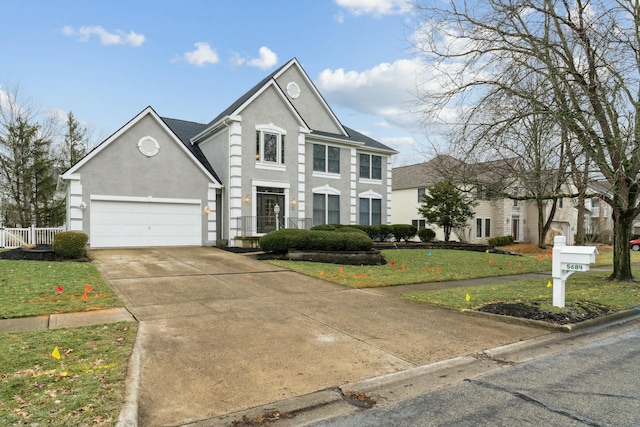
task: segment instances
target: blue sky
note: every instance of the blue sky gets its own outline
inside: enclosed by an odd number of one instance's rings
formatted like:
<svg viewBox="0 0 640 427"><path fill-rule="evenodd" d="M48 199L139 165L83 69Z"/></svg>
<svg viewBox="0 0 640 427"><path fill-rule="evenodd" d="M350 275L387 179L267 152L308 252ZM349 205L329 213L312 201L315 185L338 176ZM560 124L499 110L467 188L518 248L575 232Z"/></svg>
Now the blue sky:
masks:
<svg viewBox="0 0 640 427"><path fill-rule="evenodd" d="M421 61L413 57L410 42L415 24L415 14L406 0L243 0L64 1L10 1L3 4L0 31L0 51L2 55L0 82L2 89L18 86L20 97L26 97L43 109L63 113L72 111L78 120L91 131L93 143L100 142L150 104L161 116L206 123L276 68L294 57L298 59L343 124L356 129L400 151L395 166L425 161L425 132L418 124L414 110L416 73Z"/></svg>

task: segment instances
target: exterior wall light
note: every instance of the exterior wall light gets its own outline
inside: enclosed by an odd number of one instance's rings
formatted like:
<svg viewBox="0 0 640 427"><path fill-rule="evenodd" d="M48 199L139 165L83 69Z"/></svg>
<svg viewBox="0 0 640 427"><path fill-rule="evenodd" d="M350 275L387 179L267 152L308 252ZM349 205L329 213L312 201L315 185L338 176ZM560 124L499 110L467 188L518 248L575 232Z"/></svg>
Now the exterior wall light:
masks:
<svg viewBox="0 0 640 427"><path fill-rule="evenodd" d="M208 205L206 207L205 205L204 212L205 214L209 215L211 212L211 210Z"/></svg>
<svg viewBox="0 0 640 427"><path fill-rule="evenodd" d="M84 201L82 201L78 204L78 208L82 210L86 209L87 205Z"/></svg>

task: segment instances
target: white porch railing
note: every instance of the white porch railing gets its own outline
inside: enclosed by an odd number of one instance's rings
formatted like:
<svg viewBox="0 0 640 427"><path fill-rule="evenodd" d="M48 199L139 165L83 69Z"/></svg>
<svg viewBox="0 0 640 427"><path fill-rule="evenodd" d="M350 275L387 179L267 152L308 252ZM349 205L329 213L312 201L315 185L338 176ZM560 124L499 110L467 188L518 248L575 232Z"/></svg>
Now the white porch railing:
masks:
<svg viewBox="0 0 640 427"><path fill-rule="evenodd" d="M0 228L0 248L16 248L28 244L42 244L51 245L53 242L54 235L61 231L65 231L66 227L46 228L40 228L32 226L27 228Z"/></svg>

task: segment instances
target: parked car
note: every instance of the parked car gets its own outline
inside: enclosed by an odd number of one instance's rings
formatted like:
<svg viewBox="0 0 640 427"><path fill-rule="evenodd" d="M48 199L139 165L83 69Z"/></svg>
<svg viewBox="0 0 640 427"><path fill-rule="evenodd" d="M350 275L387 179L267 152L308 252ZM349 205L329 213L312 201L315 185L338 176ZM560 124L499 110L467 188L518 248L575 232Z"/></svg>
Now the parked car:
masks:
<svg viewBox="0 0 640 427"><path fill-rule="evenodd" d="M633 239L635 240L631 240L629 244L630 244L630 249L634 251L639 251L640 249L640 239Z"/></svg>

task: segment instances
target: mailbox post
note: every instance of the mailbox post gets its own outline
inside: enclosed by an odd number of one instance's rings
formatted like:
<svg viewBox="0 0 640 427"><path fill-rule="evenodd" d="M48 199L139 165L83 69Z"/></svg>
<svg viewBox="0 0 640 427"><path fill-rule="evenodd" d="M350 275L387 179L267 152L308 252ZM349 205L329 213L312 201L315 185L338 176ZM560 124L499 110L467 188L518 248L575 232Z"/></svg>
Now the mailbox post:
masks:
<svg viewBox="0 0 640 427"><path fill-rule="evenodd" d="M553 306L558 307L565 307L565 283L567 278L572 274L576 272L585 272L589 271L590 264L595 262L598 251L596 247L592 246L566 246L566 236L556 236L554 239L554 245L552 255L553 298Z"/></svg>

